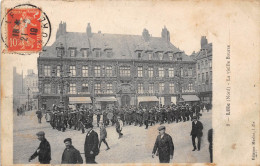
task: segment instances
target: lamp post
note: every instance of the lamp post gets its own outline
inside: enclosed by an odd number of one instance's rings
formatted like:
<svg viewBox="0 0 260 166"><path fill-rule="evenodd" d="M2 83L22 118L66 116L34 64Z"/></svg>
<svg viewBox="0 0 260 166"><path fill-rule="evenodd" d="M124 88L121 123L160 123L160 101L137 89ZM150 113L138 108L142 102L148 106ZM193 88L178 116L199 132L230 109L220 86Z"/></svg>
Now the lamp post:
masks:
<svg viewBox="0 0 260 166"><path fill-rule="evenodd" d="M177 52L178 56L177 57L177 73L174 75L177 76L178 80L177 79L178 89L178 103L182 101L184 101L184 99L182 97L182 73L181 69L182 71L181 62L179 62L183 60L182 59L181 53L183 52Z"/></svg>

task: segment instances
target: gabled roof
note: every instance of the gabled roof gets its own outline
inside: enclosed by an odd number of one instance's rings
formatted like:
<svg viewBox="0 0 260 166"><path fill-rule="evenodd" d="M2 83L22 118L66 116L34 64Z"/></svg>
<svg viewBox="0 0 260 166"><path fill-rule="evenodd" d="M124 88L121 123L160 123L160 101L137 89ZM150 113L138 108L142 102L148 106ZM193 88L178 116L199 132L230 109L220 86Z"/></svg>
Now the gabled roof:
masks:
<svg viewBox="0 0 260 166"><path fill-rule="evenodd" d="M61 42L65 48L65 54L69 55L68 48L77 48L77 52L79 53L80 49L85 48L92 49L98 48L102 50L102 51L108 48L112 48L113 55L112 59L137 59L135 51L138 50L148 51L151 50L154 52L160 51L165 52L169 51L174 53L177 52L182 52L171 43L163 38L159 37L150 37L148 41L145 41L142 35L132 35L114 34L92 33L91 37L88 36L87 33L73 32L67 32L63 35L59 36L55 42L50 46L45 47L45 51L39 55L42 57L56 57L56 46L57 48ZM193 61L193 59L188 56L184 53L182 53L182 61ZM102 59L111 59L106 56L102 56Z"/></svg>
<svg viewBox="0 0 260 166"><path fill-rule="evenodd" d="M204 49L207 50L207 54L208 56L212 56L212 43L210 43L205 45L200 49L202 50L196 53L194 54L196 55L194 55L196 59L200 59L204 57L202 49L203 51Z"/></svg>

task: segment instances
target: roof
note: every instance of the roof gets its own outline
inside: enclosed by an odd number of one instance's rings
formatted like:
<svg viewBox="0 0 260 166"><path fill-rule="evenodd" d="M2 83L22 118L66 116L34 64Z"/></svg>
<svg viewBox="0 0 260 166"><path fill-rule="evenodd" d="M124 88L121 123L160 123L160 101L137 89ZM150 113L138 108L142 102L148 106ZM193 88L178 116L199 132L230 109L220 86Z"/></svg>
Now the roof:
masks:
<svg viewBox="0 0 260 166"><path fill-rule="evenodd" d="M68 55L68 48L76 48L76 54L80 54L80 49L85 48L92 50L96 48L100 49L103 51L108 48L112 49L113 55L113 59L138 59L136 52L137 50L150 51L148 50L155 52L159 51L166 52L170 51L174 53L177 52L182 52L171 43L165 39L160 37L150 37L148 41L145 41L142 35L134 35L116 34L96 33L92 33L91 37L88 36L87 33L79 32L67 32L64 34L59 36L54 43L50 46L46 46L45 51L40 54L41 57L56 57L56 48L61 42L65 48L65 54ZM184 53L182 53L182 61L193 61L193 59L188 56ZM112 59L106 56L102 56L102 59Z"/></svg>
<svg viewBox="0 0 260 166"><path fill-rule="evenodd" d="M205 45L201 48L201 52L200 50L199 52L195 54L196 59L200 59L206 57L202 54L204 54L202 50L207 50L207 56L212 56L212 43L210 43Z"/></svg>

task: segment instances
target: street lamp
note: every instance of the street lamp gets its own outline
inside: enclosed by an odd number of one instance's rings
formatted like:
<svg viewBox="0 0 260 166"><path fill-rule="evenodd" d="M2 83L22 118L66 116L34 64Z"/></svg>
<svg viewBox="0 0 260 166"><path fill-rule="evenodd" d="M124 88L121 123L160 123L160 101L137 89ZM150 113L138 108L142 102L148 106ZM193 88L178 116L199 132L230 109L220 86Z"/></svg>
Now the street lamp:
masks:
<svg viewBox="0 0 260 166"><path fill-rule="evenodd" d="M29 94L30 88L29 87L27 88L28 94L28 100L27 105L28 105L27 109L29 112Z"/></svg>
<svg viewBox="0 0 260 166"><path fill-rule="evenodd" d="M178 94L178 103L181 102L185 101L184 100L182 97L182 71L181 71L182 69L181 64L182 58L181 54L183 53L181 52L177 52L177 73L176 71L175 75L178 79L177 82L179 91Z"/></svg>

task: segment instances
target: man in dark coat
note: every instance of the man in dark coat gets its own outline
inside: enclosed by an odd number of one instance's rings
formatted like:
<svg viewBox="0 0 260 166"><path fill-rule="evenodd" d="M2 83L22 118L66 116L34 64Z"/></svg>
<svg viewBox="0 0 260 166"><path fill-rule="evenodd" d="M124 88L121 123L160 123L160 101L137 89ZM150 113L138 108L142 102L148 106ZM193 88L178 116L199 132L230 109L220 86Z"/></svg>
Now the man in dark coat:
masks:
<svg viewBox="0 0 260 166"><path fill-rule="evenodd" d="M157 129L159 130L159 135L158 135L153 149L152 156L153 158L155 153L158 154L159 156L160 163L169 163L171 158L173 158L174 150L174 145L172 139L172 137L166 133L165 132L165 126L161 126ZM157 150L157 153L156 152Z"/></svg>
<svg viewBox="0 0 260 166"><path fill-rule="evenodd" d="M213 161L213 129L210 129L208 132L208 138L209 146L210 160L211 164Z"/></svg>
<svg viewBox="0 0 260 166"><path fill-rule="evenodd" d="M38 120L38 123L41 123L41 121L43 114L42 116L42 112L43 111L40 110L36 111L36 112Z"/></svg>
<svg viewBox="0 0 260 166"><path fill-rule="evenodd" d="M85 126L87 134L86 137L84 147L85 156L86 160L86 163L96 163L95 161L95 157L99 154L99 150L98 146L99 142L98 135L93 129L93 127L92 123L87 123Z"/></svg>
<svg viewBox="0 0 260 166"><path fill-rule="evenodd" d="M66 147L62 155L62 160L61 164L83 164L83 160L81 156L79 151L73 147L71 138L66 138L64 141Z"/></svg>
<svg viewBox="0 0 260 166"><path fill-rule="evenodd" d="M29 158L29 162L38 156L38 161L39 159L40 164L50 164L51 156L51 148L49 143L46 139L45 137L45 133L42 131L41 131L36 134L38 138L39 142L40 140L41 142L39 146L33 155Z"/></svg>
<svg viewBox="0 0 260 166"><path fill-rule="evenodd" d="M203 131L203 126L201 122L197 120L197 119L196 115L195 117L193 117L192 127L191 134L190 134L192 137L192 142L194 149L191 151L195 151L197 149L195 141L196 136L198 140L198 151L200 151L201 138L203 134L202 129Z"/></svg>

